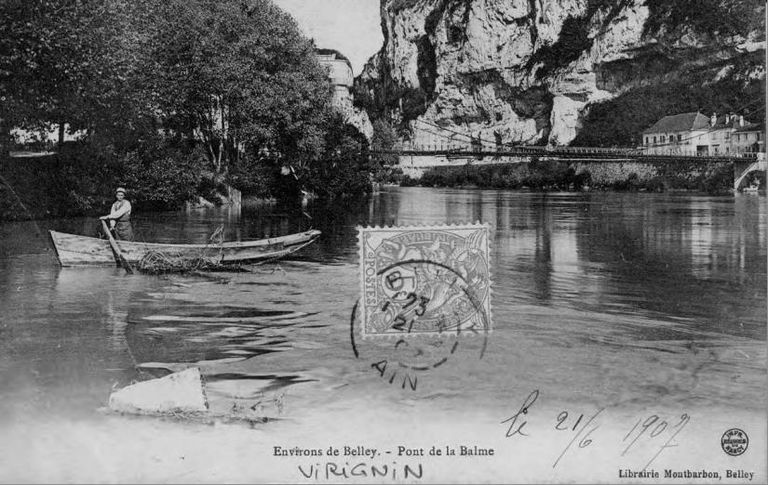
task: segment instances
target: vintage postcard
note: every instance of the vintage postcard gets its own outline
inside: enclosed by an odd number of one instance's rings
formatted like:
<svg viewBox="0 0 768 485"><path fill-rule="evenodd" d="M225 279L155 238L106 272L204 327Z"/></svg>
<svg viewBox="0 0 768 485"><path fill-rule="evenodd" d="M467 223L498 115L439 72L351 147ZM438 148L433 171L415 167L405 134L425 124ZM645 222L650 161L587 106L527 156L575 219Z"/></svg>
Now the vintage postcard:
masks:
<svg viewBox="0 0 768 485"><path fill-rule="evenodd" d="M0 483L324 483L755 484L768 483L768 205L766 197L766 2L757 0L110 0L3 0L0 11Z"/></svg>

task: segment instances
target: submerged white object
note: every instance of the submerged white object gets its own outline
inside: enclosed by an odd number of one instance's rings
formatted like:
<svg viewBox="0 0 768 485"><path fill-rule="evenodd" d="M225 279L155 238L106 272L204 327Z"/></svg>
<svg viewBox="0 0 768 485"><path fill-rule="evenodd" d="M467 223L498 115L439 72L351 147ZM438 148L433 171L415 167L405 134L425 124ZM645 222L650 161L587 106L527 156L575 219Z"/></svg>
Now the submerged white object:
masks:
<svg viewBox="0 0 768 485"><path fill-rule="evenodd" d="M201 375L197 366L164 377L137 383L113 392L109 399L109 407L112 411L146 414L170 413L183 412L204 412L208 410L208 404L204 393Z"/></svg>

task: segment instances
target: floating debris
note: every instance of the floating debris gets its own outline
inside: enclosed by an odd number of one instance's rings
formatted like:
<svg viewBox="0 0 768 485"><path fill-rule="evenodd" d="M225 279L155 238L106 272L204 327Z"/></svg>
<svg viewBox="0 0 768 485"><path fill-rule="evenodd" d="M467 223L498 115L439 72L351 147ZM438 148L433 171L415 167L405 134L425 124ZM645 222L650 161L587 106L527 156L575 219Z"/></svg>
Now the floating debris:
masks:
<svg viewBox="0 0 768 485"><path fill-rule="evenodd" d="M177 254L161 251L148 251L137 264L139 271L150 274L181 273L188 273L208 271L242 271L238 265L222 264L223 241L223 225L220 225L209 238L206 246L200 249L200 253L197 257L191 258L187 255Z"/></svg>
<svg viewBox="0 0 768 485"><path fill-rule="evenodd" d="M231 270L236 269L221 263L219 258L200 256L192 259L164 253L159 251L149 251L142 257L137 266L140 271L151 274L180 273L184 273L200 271L227 270Z"/></svg>
<svg viewBox="0 0 768 485"><path fill-rule="evenodd" d="M203 378L198 367L191 367L166 376L133 384L113 392L110 396L108 408L102 410L106 412L165 418L205 424L230 423L243 423L253 426L275 420L284 412L286 395L284 391L276 391L286 385L274 376L250 376L235 374L225 374L213 377L213 384ZM205 388L212 385L211 391L214 398L214 404L210 403ZM177 368L186 364L162 365L167 369ZM141 366L147 368L160 366L148 363ZM246 383L251 379L255 379L253 386ZM289 384L294 376L286 376ZM293 382L305 382L297 379Z"/></svg>
<svg viewBox="0 0 768 485"><path fill-rule="evenodd" d="M217 228L209 238L207 246L201 248L198 256L190 258L188 253L185 254L151 250L145 253L137 265L139 271L149 274L187 273L224 272L253 272L256 267L279 260L282 256L251 262L247 264L242 262L230 263L223 263L223 225ZM278 265L272 272L278 269L284 272Z"/></svg>
<svg viewBox="0 0 768 485"><path fill-rule="evenodd" d="M159 378L133 384L112 393L109 399L109 409L113 411L137 414L155 414L203 413L208 411L208 403L203 388L202 377L198 368L194 367Z"/></svg>

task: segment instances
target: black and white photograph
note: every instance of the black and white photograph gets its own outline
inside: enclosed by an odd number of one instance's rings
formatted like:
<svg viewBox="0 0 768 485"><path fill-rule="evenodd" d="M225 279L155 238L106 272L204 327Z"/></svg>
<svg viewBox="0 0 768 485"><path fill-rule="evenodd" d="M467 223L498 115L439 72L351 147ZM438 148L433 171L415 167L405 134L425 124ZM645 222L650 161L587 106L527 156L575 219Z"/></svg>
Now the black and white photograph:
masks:
<svg viewBox="0 0 768 485"><path fill-rule="evenodd" d="M0 483L568 484L759 484L768 482L768 217L766 139L768 0L0 0Z"/></svg>

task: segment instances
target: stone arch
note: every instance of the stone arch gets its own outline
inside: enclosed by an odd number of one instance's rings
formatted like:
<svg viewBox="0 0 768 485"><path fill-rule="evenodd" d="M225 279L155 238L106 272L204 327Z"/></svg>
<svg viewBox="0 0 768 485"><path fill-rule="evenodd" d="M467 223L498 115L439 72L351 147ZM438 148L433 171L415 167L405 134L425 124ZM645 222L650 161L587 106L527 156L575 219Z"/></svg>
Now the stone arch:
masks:
<svg viewBox="0 0 768 485"><path fill-rule="evenodd" d="M734 191L738 191L741 185L747 177L750 174L757 171L766 171L768 164L765 160L757 160L759 161L741 162L734 162Z"/></svg>

